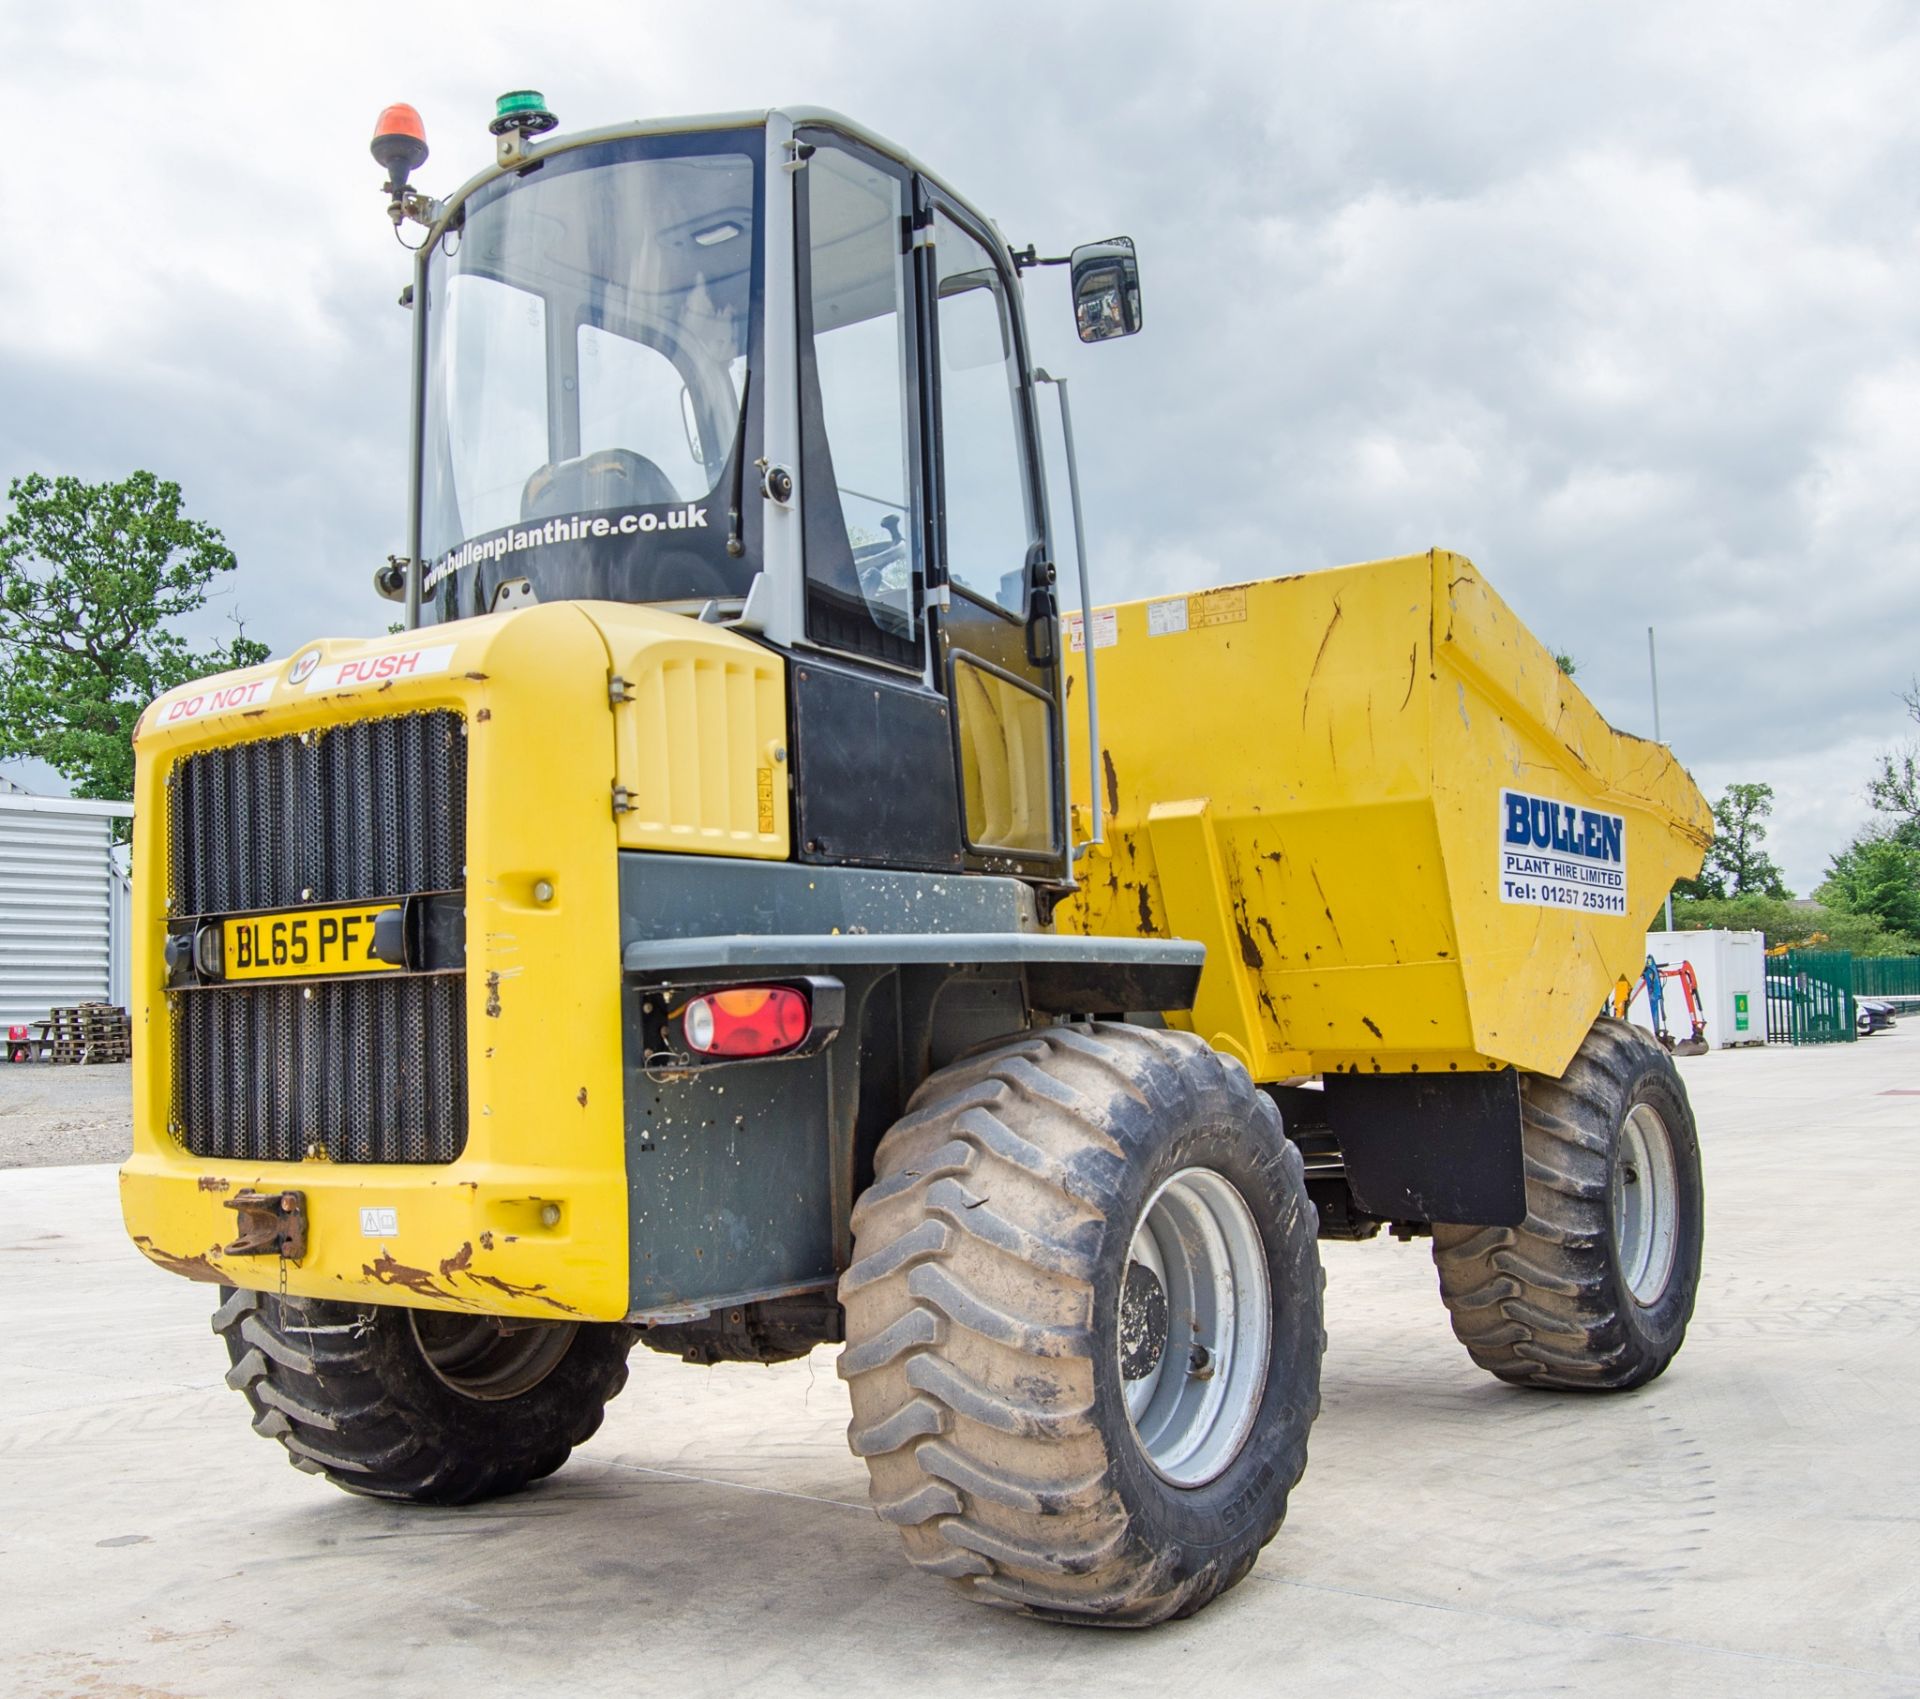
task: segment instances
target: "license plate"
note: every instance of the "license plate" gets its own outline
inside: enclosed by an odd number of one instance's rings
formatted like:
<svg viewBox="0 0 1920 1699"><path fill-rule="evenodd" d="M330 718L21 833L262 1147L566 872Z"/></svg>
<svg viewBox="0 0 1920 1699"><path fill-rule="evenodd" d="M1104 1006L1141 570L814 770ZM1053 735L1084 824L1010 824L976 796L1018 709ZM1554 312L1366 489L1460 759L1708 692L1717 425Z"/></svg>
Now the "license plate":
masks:
<svg viewBox="0 0 1920 1699"><path fill-rule="evenodd" d="M223 923L223 977L229 980L393 971L401 965L374 957L373 950L376 917L399 910L390 903L300 910L296 912L231 919Z"/></svg>

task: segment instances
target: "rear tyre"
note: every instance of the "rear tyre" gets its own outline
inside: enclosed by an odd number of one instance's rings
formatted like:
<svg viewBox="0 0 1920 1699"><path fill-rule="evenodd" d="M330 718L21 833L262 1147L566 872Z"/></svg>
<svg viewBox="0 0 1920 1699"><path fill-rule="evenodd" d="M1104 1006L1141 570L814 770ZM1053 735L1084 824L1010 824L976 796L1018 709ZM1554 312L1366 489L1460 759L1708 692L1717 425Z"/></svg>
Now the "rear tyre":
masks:
<svg viewBox="0 0 1920 1699"><path fill-rule="evenodd" d="M1322 1279L1300 1155L1243 1069L1190 1034L1103 1023L1045 1028L931 1075L877 1150L874 1182L854 1209L855 1259L840 1283L849 1343L838 1366L852 1393L851 1447L868 1462L875 1511L900 1527L912 1562L975 1598L1063 1621L1142 1625L1191 1614L1244 1577L1283 1519L1319 1403Z"/></svg>
<svg viewBox="0 0 1920 1699"><path fill-rule="evenodd" d="M1651 1036L1615 1018L1601 1018L1560 1078L1522 1077L1527 1216L1518 1228L1433 1224L1434 1259L1454 1330L1477 1365L1512 1384L1562 1389L1630 1390L1662 1374L1681 1346L1692 1311L1701 1267L1703 1198L1697 1131L1684 1087L1670 1058Z"/></svg>
<svg viewBox="0 0 1920 1699"><path fill-rule="evenodd" d="M294 1466L356 1494L438 1505L464 1504L509 1493L551 1473L599 1427L606 1403L624 1386L634 1330L619 1324L499 1321L489 1317L305 1299L225 1288L212 1327L224 1339L233 1365L226 1379L253 1406L255 1432L279 1440Z"/></svg>

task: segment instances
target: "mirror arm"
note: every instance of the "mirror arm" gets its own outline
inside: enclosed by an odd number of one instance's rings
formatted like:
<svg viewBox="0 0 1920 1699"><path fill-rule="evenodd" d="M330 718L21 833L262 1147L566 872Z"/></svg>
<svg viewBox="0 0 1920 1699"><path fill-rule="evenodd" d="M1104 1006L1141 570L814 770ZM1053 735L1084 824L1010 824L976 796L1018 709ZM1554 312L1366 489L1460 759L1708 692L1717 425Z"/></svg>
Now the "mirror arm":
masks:
<svg viewBox="0 0 1920 1699"><path fill-rule="evenodd" d="M1039 257L1035 244L1029 243L1024 250L1009 249L1009 255L1018 275L1031 267L1067 265L1071 263L1070 256L1054 257Z"/></svg>

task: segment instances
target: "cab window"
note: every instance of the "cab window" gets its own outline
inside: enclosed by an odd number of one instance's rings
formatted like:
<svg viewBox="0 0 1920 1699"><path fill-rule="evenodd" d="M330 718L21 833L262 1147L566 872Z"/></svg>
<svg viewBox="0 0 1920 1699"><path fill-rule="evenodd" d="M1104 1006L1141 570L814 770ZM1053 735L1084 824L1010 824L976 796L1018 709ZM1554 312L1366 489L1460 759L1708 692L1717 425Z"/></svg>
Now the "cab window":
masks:
<svg viewBox="0 0 1920 1699"><path fill-rule="evenodd" d="M912 413L912 295L906 243L906 182L895 173L828 142L812 154L804 178L806 276L801 364L803 431L802 497L809 634L815 641L897 664L918 666L921 650L919 599L923 573L914 504Z"/></svg>
<svg viewBox="0 0 1920 1699"><path fill-rule="evenodd" d="M1019 365L1005 278L985 246L941 211L934 222L938 284L937 315L945 554L949 579L980 598L1018 615L1025 610L1025 560L1034 535L1020 415Z"/></svg>

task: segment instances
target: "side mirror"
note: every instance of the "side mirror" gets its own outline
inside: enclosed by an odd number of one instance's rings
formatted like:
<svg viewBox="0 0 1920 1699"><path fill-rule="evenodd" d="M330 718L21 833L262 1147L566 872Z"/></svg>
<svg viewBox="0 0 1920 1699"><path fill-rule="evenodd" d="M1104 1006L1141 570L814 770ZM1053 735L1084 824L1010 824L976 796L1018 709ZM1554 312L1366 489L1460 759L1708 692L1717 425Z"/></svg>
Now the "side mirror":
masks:
<svg viewBox="0 0 1920 1699"><path fill-rule="evenodd" d="M1144 325L1138 262L1133 240L1125 236L1075 247L1070 256L1070 277L1079 340L1090 343L1137 333Z"/></svg>

